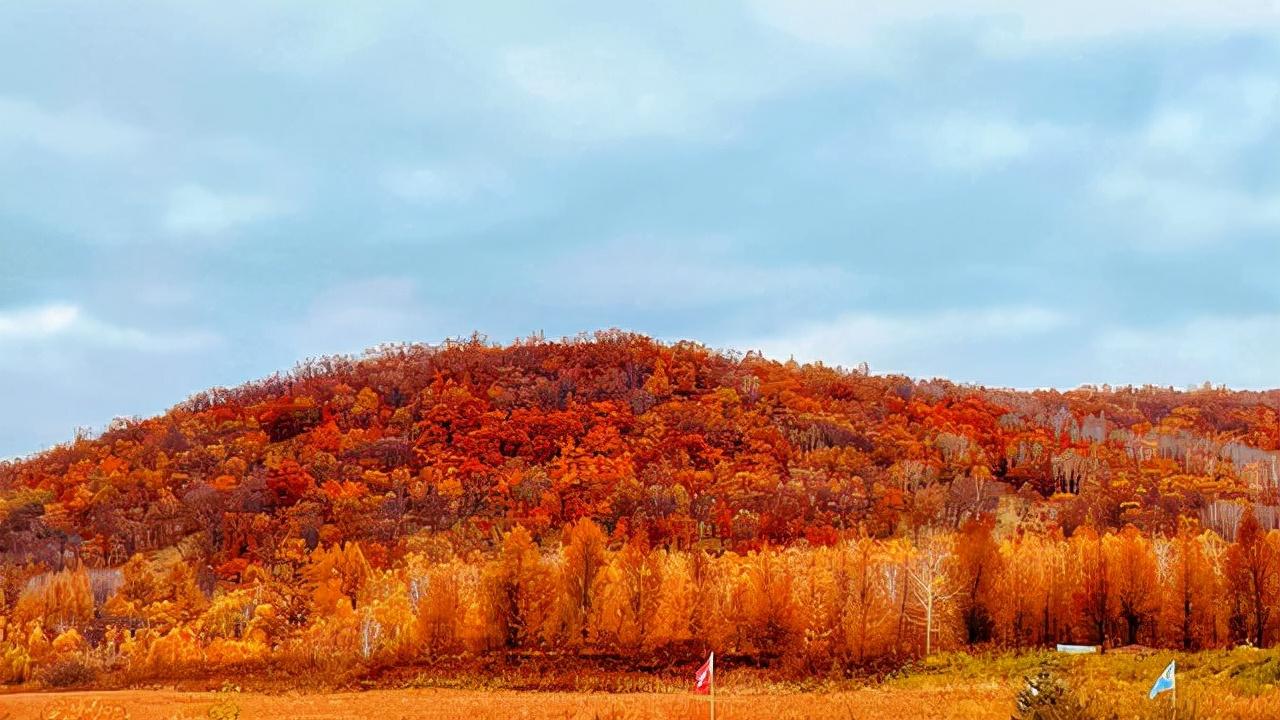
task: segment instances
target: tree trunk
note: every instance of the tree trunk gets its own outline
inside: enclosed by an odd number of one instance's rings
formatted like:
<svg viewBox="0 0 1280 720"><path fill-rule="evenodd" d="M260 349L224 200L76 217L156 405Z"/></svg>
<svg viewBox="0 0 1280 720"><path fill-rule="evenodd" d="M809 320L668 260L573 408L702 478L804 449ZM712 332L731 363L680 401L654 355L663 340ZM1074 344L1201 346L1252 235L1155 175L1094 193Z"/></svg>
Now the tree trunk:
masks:
<svg viewBox="0 0 1280 720"><path fill-rule="evenodd" d="M926 659L931 653L932 624L933 614L933 602L931 597L926 604Z"/></svg>

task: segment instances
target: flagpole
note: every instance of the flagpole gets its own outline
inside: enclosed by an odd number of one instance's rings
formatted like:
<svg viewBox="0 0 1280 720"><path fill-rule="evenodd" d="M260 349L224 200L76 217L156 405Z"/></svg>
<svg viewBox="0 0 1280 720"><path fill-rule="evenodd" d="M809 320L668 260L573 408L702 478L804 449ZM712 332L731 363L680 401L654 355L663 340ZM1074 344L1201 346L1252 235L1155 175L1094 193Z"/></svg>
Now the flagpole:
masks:
<svg viewBox="0 0 1280 720"><path fill-rule="evenodd" d="M715 720L715 678L714 655L713 651L710 656L709 680L710 686L710 720Z"/></svg>

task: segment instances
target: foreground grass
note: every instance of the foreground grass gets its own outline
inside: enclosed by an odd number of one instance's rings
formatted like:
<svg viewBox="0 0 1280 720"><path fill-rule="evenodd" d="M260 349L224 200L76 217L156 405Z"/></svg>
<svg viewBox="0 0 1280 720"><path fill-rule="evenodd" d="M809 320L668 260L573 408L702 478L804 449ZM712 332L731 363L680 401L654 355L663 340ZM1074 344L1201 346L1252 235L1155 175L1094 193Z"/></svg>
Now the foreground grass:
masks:
<svg viewBox="0 0 1280 720"><path fill-rule="evenodd" d="M1046 669L1069 686L1087 712L1065 718L1110 720L1172 717L1169 695L1150 701L1146 694L1154 679L1171 659L1178 659L1178 719L1221 718L1225 720L1280 717L1280 651L1241 650L1184 654L1164 652L1094 656L1066 656L1048 652L982 655L942 654L881 679L781 684L730 669L722 674L717 700L718 720L913 718L923 717L962 720L1007 719L1015 713L1015 698L1026 678ZM663 683L647 692L522 692L508 689L443 687L378 688L362 692L190 692L158 689L0 695L0 720L43 718L47 720L159 720L282 718L321 720L352 718L506 720L510 718L562 718L566 720L644 720L662 718L706 718L707 700Z"/></svg>
<svg viewBox="0 0 1280 720"><path fill-rule="evenodd" d="M1152 701L1147 696L1154 681L1172 659L1177 661L1177 717L1183 720L1280 718L1280 651L1239 648L1233 650L1183 653L1165 651L1115 652L1104 655L1066 655L1050 652L980 656L947 653L915 665L886 681L888 687L902 689L973 685L989 682L1015 693L1025 686L1025 679L1044 669L1065 682L1088 711L1083 717L1110 720L1174 717L1173 696L1167 693Z"/></svg>
<svg viewBox="0 0 1280 720"><path fill-rule="evenodd" d="M491 720L518 718L562 718L576 720L656 720L660 718L706 718L707 699L687 694L606 694L494 692L481 693L457 690L375 690L316 695L243 693L229 699L217 693L188 693L172 691L115 691L72 693L60 698L48 695L24 694L0 698L0 705L15 718L39 718L58 711L57 720L72 718L87 720L114 720L125 715L92 715L90 706L96 699L99 708L127 709L129 720L168 720L211 717L233 704L240 718L296 718L309 720L380 719L442 720L456 718ZM880 691L871 689L851 692L774 695L719 695L716 701L719 720L751 720L817 718L877 718L896 713L899 718L919 717L927 708L929 717L956 719L981 718L1008 718L1012 695L1008 691L992 688L976 692L961 689Z"/></svg>

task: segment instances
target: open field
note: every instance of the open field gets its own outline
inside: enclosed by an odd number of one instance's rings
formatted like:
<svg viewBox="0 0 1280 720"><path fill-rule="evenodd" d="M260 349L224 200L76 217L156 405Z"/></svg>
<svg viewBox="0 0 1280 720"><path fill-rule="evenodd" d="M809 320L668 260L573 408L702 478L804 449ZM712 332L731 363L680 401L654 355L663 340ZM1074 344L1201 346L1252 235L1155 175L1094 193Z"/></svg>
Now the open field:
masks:
<svg viewBox="0 0 1280 720"><path fill-rule="evenodd" d="M161 720L216 717L217 708L237 707L240 718L296 718L308 720L370 719L411 720L546 718L621 720L707 717L706 699L688 694L605 694L498 692L450 690L376 690L325 694L279 694L239 693L230 698L226 694L165 691L76 692L59 695L27 693L0 698L0 704L13 720L38 717L54 708L86 707L96 699L100 706L127 708L131 720ZM717 697L717 718L724 720L754 720L800 718L868 718L922 714L940 718L1008 718L1012 707L1012 690L993 685L986 688L898 690L861 690L849 692L764 695L728 695Z"/></svg>
<svg viewBox="0 0 1280 720"><path fill-rule="evenodd" d="M1001 719L1015 715L1015 698L1029 676L1045 670L1064 683L1085 708L1081 713L1060 716L1067 720L1171 717L1170 695L1151 701L1145 696L1153 680L1171 659L1179 661L1179 719L1236 719L1280 717L1280 652L1239 649L1233 651L1179 654L1155 652L1069 657L1046 652L977 656L945 654L874 683L853 681L799 686L756 680L727 671L716 702L719 720L754 720L800 718L906 718ZM543 718L621 720L706 717L706 698L682 691L603 693L575 692L533 692L426 687L321 693L277 692L193 692L169 689L0 694L0 719L47 718L51 720L161 720L284 718L319 720L353 718L505 720L509 718Z"/></svg>

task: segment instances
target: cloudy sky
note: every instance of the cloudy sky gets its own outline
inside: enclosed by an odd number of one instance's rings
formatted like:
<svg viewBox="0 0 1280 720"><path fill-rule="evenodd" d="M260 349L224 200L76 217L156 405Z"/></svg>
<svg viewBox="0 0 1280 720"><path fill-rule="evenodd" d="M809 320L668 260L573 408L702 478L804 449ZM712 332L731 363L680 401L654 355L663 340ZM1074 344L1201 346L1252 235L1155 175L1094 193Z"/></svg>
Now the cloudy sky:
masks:
<svg viewBox="0 0 1280 720"><path fill-rule="evenodd" d="M383 341L433 341L478 331L502 342L540 330L550 337L612 327L773 355L1017 387L1114 383L1280 385L1280 12L1276 0L1089 0L1055 3L1008 0L902 0L890 3L764 0L753 2L447 4L270 2L6 3L0 6L0 457L31 453L122 415L156 414L195 391L286 370L305 356L358 351Z"/></svg>

